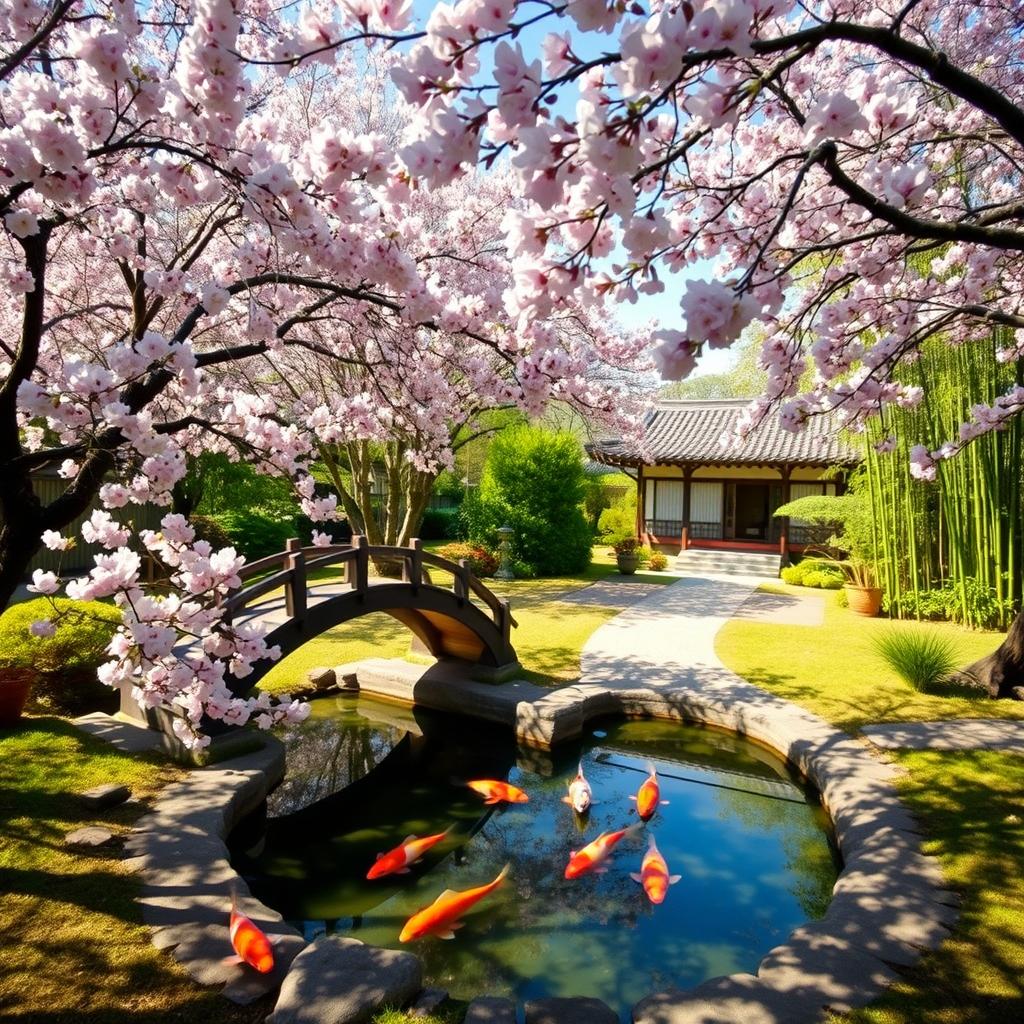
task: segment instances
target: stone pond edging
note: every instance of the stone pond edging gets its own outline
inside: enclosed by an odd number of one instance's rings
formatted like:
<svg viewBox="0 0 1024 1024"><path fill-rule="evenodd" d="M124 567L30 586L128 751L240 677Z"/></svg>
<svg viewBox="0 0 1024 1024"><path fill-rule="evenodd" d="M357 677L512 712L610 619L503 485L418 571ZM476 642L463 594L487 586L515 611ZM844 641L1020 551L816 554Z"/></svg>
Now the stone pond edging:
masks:
<svg viewBox="0 0 1024 1024"><path fill-rule="evenodd" d="M449 679L442 687L435 668L393 666L388 686L374 682L385 674L375 662L358 675L361 689L395 696L396 678L408 684L407 700L507 722L522 741L542 748L579 735L589 719L610 714L680 720L727 729L771 748L796 766L818 790L832 819L844 864L825 918L801 926L762 959L756 974L736 974L707 981L693 989L656 992L632 1008L634 1024L809 1024L822 1020L828 1010L840 1011L869 1003L925 950L937 948L957 918L958 895L946 889L937 860L922 853L917 825L897 796L894 767L873 758L867 746L797 706L751 686L727 696L687 686L652 689L608 689L598 685L574 685L551 691L518 682L496 686ZM230 865L225 841L234 826L261 803L285 773L284 747L271 738L262 750L196 771L162 791L151 813L142 818L126 846L144 881L140 902L156 946L170 950L200 984L224 984L224 996L239 1002L253 1001L285 982L281 999L302 979L285 978L294 959L330 955L331 939L318 939L311 947L273 911L254 899ZM278 941L275 972L265 977L221 961L228 952L227 913L232 887L238 892L239 908ZM271 1020L363 1021L368 1016L340 1016L326 1005L320 1018L310 1005L297 1018L280 1002ZM549 1007L527 1006L527 1021L563 1023L580 1019L566 1002L553 1017ZM409 999L409 964L403 959L403 988L391 997L396 1003ZM320 992L335 1007L347 994ZM351 955L353 939L336 946Z"/></svg>

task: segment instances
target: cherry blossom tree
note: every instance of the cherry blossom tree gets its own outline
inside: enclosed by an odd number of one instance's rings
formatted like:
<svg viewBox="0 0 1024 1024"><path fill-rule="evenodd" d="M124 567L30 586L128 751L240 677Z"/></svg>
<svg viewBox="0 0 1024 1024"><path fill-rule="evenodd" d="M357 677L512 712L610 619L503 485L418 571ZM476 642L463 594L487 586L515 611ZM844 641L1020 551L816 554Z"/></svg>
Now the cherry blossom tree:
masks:
<svg viewBox="0 0 1024 1024"><path fill-rule="evenodd" d="M165 515L160 529L133 537L117 510L140 503L167 504L190 451L221 449L293 480L306 514L319 523L338 518L337 497L317 495L307 467L319 441L338 431L373 434L385 421L378 394L343 393L327 408L294 401L287 408L242 367L269 356L302 352L374 375L390 373L392 403L442 423L458 394L419 370L441 336L450 360L473 375L482 350L507 365L485 397L531 407L555 396L627 426L633 417L617 388L588 383L584 370L594 361L630 362L637 352L613 334L569 340L544 321L509 325L501 290L473 285L457 245L420 246L426 190L396 161L387 139L359 122L364 60L333 53L328 69L310 61L286 76L257 62L287 57L293 36L305 45L320 37L314 9L285 26L260 3L199 0L195 3L59 2L48 6L27 0L0 11L0 210L4 222L0 346L0 601L6 604L38 546L67 549L66 527L99 500L81 535L108 549L88 575L66 585L72 598L115 598L126 615L101 678L131 687L140 703L179 707L178 735L195 744L203 717L268 726L305 713L296 703L235 694L256 659L276 656L256 630L225 624L216 603L238 580L242 561L231 548L213 552L181 516ZM32 488L32 473L57 464L67 487L44 506ZM169 592L147 593L140 575L146 550L169 569ZM36 571L31 589L51 595L62 585L56 573ZM365 331L323 329L329 321L365 326ZM569 295L551 316L573 314ZM53 624L42 620L33 630L44 635Z"/></svg>

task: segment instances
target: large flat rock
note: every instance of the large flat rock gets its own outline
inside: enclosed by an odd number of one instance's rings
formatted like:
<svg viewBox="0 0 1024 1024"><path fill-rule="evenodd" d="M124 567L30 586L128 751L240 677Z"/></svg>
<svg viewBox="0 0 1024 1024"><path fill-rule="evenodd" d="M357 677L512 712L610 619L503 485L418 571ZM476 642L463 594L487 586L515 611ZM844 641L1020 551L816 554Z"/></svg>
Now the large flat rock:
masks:
<svg viewBox="0 0 1024 1024"><path fill-rule="evenodd" d="M601 1000L589 997L555 997L526 1002L525 1013L526 1024L618 1024L619 1019L617 1014Z"/></svg>
<svg viewBox="0 0 1024 1024"><path fill-rule="evenodd" d="M382 1006L401 1007L411 1001L422 989L422 964L414 954L368 946L358 940L340 936L325 936L318 939L296 957L284 982L274 1011L267 1019L267 1024L365 1024Z"/></svg>

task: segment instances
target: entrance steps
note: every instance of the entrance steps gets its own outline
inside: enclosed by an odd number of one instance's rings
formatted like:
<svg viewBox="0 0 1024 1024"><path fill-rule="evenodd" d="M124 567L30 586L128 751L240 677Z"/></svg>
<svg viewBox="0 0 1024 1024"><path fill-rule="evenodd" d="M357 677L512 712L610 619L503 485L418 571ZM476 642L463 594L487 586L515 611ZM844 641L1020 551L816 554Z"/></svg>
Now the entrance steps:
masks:
<svg viewBox="0 0 1024 1024"><path fill-rule="evenodd" d="M674 567L677 571L694 576L733 576L756 577L774 579L778 577L781 564L781 557L779 553L736 550L690 548L681 552L676 558Z"/></svg>

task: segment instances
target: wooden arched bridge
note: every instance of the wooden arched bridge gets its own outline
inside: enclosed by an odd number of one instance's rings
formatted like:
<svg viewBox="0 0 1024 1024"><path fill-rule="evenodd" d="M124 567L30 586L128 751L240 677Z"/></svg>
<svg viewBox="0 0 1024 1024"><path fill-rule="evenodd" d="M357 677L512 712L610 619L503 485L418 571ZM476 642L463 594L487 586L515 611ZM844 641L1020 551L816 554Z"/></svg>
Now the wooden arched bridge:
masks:
<svg viewBox="0 0 1024 1024"><path fill-rule="evenodd" d="M351 544L303 548L298 540L289 541L286 551L249 563L241 570L242 586L228 593L222 604L227 623L259 622L267 628L267 644L280 646L283 657L330 628L371 613L385 612L404 624L434 657L459 659L473 664L479 674L497 678L519 667L509 634L516 624L507 601L500 599L476 577L464 559L456 563L424 550L419 539L407 547L369 545L365 537L354 536ZM253 672L240 682L249 690L273 665L266 661L255 664ZM370 576L370 564L401 566L400 577ZM339 577L311 584L310 573L334 566L343 568ZM429 570L452 577L450 585L434 583Z"/></svg>

